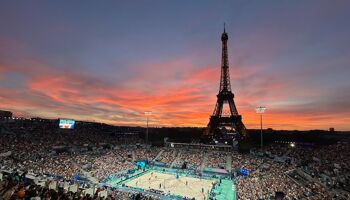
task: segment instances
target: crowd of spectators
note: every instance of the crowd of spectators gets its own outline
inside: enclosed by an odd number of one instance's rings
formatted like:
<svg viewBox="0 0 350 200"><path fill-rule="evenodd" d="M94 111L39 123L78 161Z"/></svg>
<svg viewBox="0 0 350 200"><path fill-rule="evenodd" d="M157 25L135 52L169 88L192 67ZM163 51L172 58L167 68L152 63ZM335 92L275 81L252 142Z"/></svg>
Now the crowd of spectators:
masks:
<svg viewBox="0 0 350 200"><path fill-rule="evenodd" d="M333 145L325 146L311 147L306 145L293 143L289 145L271 145L252 154L241 154L233 153L232 168L244 168L250 171L250 176L240 176L236 178L237 184L237 195L239 199L269 199L275 196L275 192L282 192L286 195L284 199L350 199L349 188L350 183L349 174L349 154L350 150L349 141L344 140Z"/></svg>
<svg viewBox="0 0 350 200"><path fill-rule="evenodd" d="M263 162L263 160L256 157L257 156L252 156L248 154L241 154L237 152L232 152L232 169L237 171L242 168L246 169L250 171L255 171Z"/></svg>
<svg viewBox="0 0 350 200"><path fill-rule="evenodd" d="M23 171L28 171L39 175L50 174L60 176L67 180L71 180L73 175L78 173L83 166L95 171L98 178L102 178L106 174L127 168L132 165L127 160L126 150L114 150L113 147L120 145L121 141L125 141L120 136L103 132L101 127L88 124L82 125L77 129L69 130L62 130L51 124L35 124L25 125L13 123L2 125L2 134L0 134L0 153L6 155L1 157L0 164L1 169L19 169ZM132 138L128 138L130 144L134 144L140 141L138 137Z"/></svg>
<svg viewBox="0 0 350 200"><path fill-rule="evenodd" d="M165 163L167 163L169 165L173 164L172 163L175 159L177 157L178 151L174 149L165 149L162 153L158 159L158 161Z"/></svg>
<svg viewBox="0 0 350 200"><path fill-rule="evenodd" d="M134 165L130 162L126 161L124 158L120 157L117 153L109 151L109 152L102 156L98 158L96 158L93 164L93 176L99 179L101 179L111 174L117 173L121 171L133 168Z"/></svg>
<svg viewBox="0 0 350 200"><path fill-rule="evenodd" d="M135 153L137 161L138 160L147 160L151 161L156 158L156 157L160 151L160 149L155 147L150 147L152 148L139 148L135 149Z"/></svg>
<svg viewBox="0 0 350 200"><path fill-rule="evenodd" d="M182 149L184 150L180 150L180 152L178 155L178 156L175 161L174 165L178 167L182 167L183 164L186 163L188 168L197 169L199 169L202 163L204 156L206 152L204 151L200 151L196 149Z"/></svg>
<svg viewBox="0 0 350 200"><path fill-rule="evenodd" d="M211 168L224 168L226 167L227 159L227 152L213 151L206 154L208 155L208 159L207 166Z"/></svg>
<svg viewBox="0 0 350 200"><path fill-rule="evenodd" d="M253 166L251 173L248 177L239 176L236 180L237 186L237 196L241 199L270 199L275 196L275 192L281 192L285 193L287 199L301 199L305 197L303 194L306 192L303 187L300 186L288 178L285 174L285 170L287 170L291 167L287 164L277 163L274 161L265 160L260 162L262 163L257 166L255 164L249 166Z"/></svg>
<svg viewBox="0 0 350 200"><path fill-rule="evenodd" d="M0 136L0 170L18 170L41 176L56 176L67 181L72 180L75 175L87 172L100 181L108 175L135 167L132 161L141 160L153 161L159 154L157 160L170 166L173 162L175 167L182 167L186 164L187 168L199 171L202 166L214 168L225 168L230 172L237 172L235 177L238 199L270 199L278 192L284 192L286 199L350 199L349 193L350 189L350 140L343 140L328 146L311 146L295 144L291 146L283 145L270 145L249 154L243 154L236 151L211 151L207 149L150 147L142 146L142 139L132 135L122 136L103 126L91 124L81 125L78 129L68 130L61 130L49 123L34 123L25 125L17 123L1 125L2 130ZM74 193L62 190L54 191L45 186L23 184L19 179L15 182L10 179L1 180L0 187L0 194L5 199L15 199L23 195L35 199L43 198L52 199L99 199L99 196L91 196L78 192ZM117 191L111 191L106 199L128 199L141 195L137 193ZM247 176L239 174L239 169L246 169L251 173ZM228 157L231 157L231 169L227 167ZM157 197L147 196L142 199L156 199Z"/></svg>
<svg viewBox="0 0 350 200"><path fill-rule="evenodd" d="M4 180L0 181L0 199L9 200L23 199L38 200L46 199L47 200L98 200L130 200L134 199L141 200L155 200L159 199L157 196L149 194L143 194L136 192L129 191L127 192L125 191L109 190L105 188L97 188L93 195L86 193L82 189L75 192L71 191L68 191L63 188L59 187L55 189L51 188L47 185L43 186L31 183L26 183L23 177L16 174L12 174L7 176ZM104 196L100 194L105 190L108 190L108 194Z"/></svg>

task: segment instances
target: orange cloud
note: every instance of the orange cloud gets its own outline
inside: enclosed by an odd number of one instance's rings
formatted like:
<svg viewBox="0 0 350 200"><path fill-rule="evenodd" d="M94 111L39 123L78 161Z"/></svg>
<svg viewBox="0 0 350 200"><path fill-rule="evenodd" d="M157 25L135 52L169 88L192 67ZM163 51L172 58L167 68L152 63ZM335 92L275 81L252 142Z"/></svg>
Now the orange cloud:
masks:
<svg viewBox="0 0 350 200"><path fill-rule="evenodd" d="M152 110L153 114L150 120L152 126L206 126L216 103L216 96L219 86L220 70L219 66L196 68L188 59L155 64L147 64L145 68L147 72L143 75L138 74L126 82L107 82L83 73L72 72L68 74L52 69L39 61L32 61L37 64L30 70L16 66L12 71L26 74L26 86L16 91L0 88L0 99L4 109L10 109L22 113L30 113L34 116L59 118L57 117L68 117L80 120L97 121L119 125L145 125L144 111ZM313 115L280 110L283 103L290 96L284 90L292 84L273 75L262 77L257 76L257 66L232 66L231 71L231 81L236 103L238 110L243 117L244 122L248 128L259 128L259 117L254 111L255 106L263 104L269 108L264 115L264 127L271 127L277 129L303 129L326 128L333 126L347 129L346 120L350 118L343 115L340 121L339 115L329 116L326 111L319 114L325 117L315 120ZM12 70L0 65L0 70L5 73ZM168 71L157 73L165 66L170 67ZM330 122L329 118L339 119Z"/></svg>

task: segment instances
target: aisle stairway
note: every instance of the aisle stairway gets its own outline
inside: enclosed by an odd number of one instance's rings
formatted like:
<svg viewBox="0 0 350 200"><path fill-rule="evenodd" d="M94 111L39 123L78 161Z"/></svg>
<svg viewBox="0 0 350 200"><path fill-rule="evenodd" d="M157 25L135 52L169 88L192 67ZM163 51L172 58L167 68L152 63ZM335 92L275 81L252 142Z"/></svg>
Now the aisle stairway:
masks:
<svg viewBox="0 0 350 200"><path fill-rule="evenodd" d="M132 151L132 162L134 163L136 159L135 151Z"/></svg>
<svg viewBox="0 0 350 200"><path fill-rule="evenodd" d="M200 167L199 170L199 171L203 171L206 166L207 166L208 158L208 153L205 153Z"/></svg>
<svg viewBox="0 0 350 200"><path fill-rule="evenodd" d="M177 158L178 160L181 154L181 151L179 151L177 155L171 164L170 167L173 167L175 164L177 160Z"/></svg>
<svg viewBox="0 0 350 200"><path fill-rule="evenodd" d="M229 172L233 171L232 170L232 156L233 155L229 154L228 153L226 161L226 165L225 169Z"/></svg>
<svg viewBox="0 0 350 200"><path fill-rule="evenodd" d="M164 151L165 150L161 150L157 155L152 161L156 161L162 154Z"/></svg>

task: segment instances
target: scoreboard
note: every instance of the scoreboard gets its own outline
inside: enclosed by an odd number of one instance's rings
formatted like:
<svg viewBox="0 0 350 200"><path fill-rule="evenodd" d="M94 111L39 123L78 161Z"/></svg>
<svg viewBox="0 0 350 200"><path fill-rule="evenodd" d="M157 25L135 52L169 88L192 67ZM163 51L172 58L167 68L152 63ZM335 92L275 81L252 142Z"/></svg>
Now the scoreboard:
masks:
<svg viewBox="0 0 350 200"><path fill-rule="evenodd" d="M60 119L59 122L59 127L63 129L74 129L75 122L74 120L66 119Z"/></svg>

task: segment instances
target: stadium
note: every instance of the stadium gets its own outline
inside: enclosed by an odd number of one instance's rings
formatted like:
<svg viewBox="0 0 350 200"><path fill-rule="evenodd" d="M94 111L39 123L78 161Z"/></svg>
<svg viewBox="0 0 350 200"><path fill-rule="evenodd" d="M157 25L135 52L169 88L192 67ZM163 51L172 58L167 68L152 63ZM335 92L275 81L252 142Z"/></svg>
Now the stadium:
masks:
<svg viewBox="0 0 350 200"><path fill-rule="evenodd" d="M2 123L1 145L2 143L1 179L9 178L14 176L21 181L26 181L53 189L78 192L79 191L86 195L94 196L96 192L103 197L113 194L118 199L123 199L130 196L136 199L142 198L163 199L219 199L236 199L235 185L230 174L226 169L228 154L210 161L202 151L204 148L208 154L214 146L210 145L188 146L188 150L183 150L187 143L172 143L172 147L154 147L146 145L139 133L143 131L135 128L109 126L93 123L77 122L73 120L15 119L10 118L10 122ZM10 150L12 145L9 141L21 140L23 149L14 151ZM227 146L220 147L215 146L218 150L215 155L227 154ZM61 123L75 124L73 126L66 126ZM104 137L100 137L102 129ZM200 154L201 158L197 158Z"/></svg>
<svg viewBox="0 0 350 200"><path fill-rule="evenodd" d="M78 1L16 1L2 0L0 11L0 200L350 200L350 73L349 13L350 1L202 1Z"/></svg>
<svg viewBox="0 0 350 200"><path fill-rule="evenodd" d="M182 138L180 132L164 142L162 146L146 144L144 139L146 130L142 128L128 127L118 127L97 123L76 121L72 129L59 128L59 120L12 118L1 123L1 157L0 164L1 194L5 197L9 195L9 188L16 186L11 194L19 197L23 194L38 197L46 196L73 199L83 197L97 199L239 199L278 199L280 195L287 199L348 199L349 181L348 171L349 161L349 139L346 133L337 134L324 132L325 138L320 137L309 143L298 142L301 134L310 135L315 133L269 133L276 136L270 142L268 136L264 148L251 148L248 153L225 144L207 145L194 142L197 136L193 134L192 142L168 142ZM287 134L295 143L279 140L281 134ZM162 129L152 129L149 134L154 134ZM150 142L157 143L154 139L150 138ZM164 132L172 131L166 128Z"/></svg>

